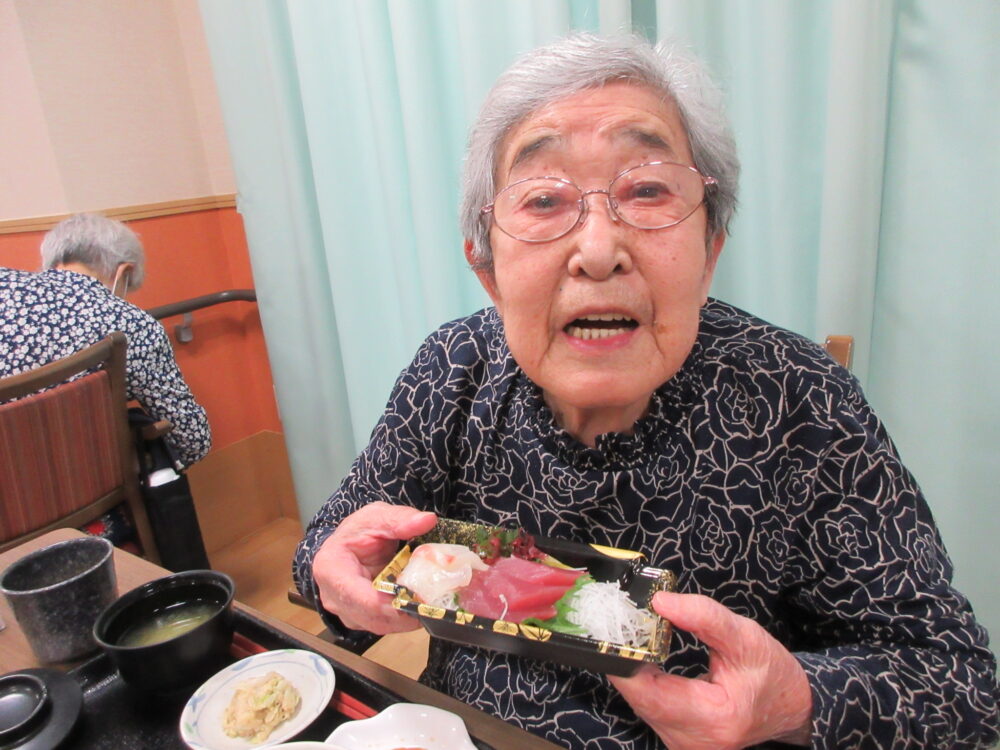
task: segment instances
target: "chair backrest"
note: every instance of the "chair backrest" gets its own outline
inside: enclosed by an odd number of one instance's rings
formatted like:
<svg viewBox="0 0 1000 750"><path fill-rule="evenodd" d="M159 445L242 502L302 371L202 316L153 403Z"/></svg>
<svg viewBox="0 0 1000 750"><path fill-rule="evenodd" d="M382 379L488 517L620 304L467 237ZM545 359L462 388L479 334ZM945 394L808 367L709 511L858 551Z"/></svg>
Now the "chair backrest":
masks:
<svg viewBox="0 0 1000 750"><path fill-rule="evenodd" d="M116 331L93 346L33 370L0 379L0 552L55 528L83 526L124 501L134 525L145 556L158 563L159 557L139 486L135 449L129 424L125 380L126 335Z"/></svg>
<svg viewBox="0 0 1000 750"><path fill-rule="evenodd" d="M850 370L853 360L853 351L854 341L852 336L846 335L829 335L825 341L825 348L827 352L831 357L845 368Z"/></svg>

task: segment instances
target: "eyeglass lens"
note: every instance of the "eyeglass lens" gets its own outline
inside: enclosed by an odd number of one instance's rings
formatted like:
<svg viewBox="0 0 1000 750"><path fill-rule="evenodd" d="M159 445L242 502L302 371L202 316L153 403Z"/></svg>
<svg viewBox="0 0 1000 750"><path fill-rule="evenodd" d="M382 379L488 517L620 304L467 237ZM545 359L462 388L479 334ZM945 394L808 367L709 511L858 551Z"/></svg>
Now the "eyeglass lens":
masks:
<svg viewBox="0 0 1000 750"><path fill-rule="evenodd" d="M704 179L697 171L682 165L663 163L643 165L627 170L613 180L608 189L608 198L612 209L620 219L632 226L642 229L660 229L679 223L692 214L704 198ZM558 178L531 178L513 183L498 194L493 206L494 220L499 228L512 237L525 241L542 242L556 239L573 229L586 209L582 191L574 183Z"/></svg>

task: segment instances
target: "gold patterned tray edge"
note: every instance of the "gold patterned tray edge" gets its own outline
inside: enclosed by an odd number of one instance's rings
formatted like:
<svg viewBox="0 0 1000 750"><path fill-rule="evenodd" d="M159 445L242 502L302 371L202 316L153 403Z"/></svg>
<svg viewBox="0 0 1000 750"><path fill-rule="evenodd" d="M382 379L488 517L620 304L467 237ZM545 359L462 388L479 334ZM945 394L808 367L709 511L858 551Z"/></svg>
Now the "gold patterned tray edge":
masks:
<svg viewBox="0 0 1000 750"><path fill-rule="evenodd" d="M409 590L394 581L408 563L414 547L421 543L445 539L452 543L471 545L475 538L469 535L469 526L473 532L477 525L448 519L441 519L433 531L404 545L385 568L374 578L373 585L378 591L395 596L392 604L397 609L422 618L449 622L482 630L489 630L499 635L544 642L562 643L588 648L599 653L617 655L629 659L652 662L661 662L666 658L671 632L671 623L658 615L655 627L647 648L637 648L554 631L544 628L477 616L462 610L452 610L426 605L415 600ZM638 575L652 580L647 601L638 604L652 611L651 603L652 595L659 591L673 591L676 586L676 576L672 571L649 567L638 568ZM591 548L600 553L620 560L636 560L644 558L641 553L591 544ZM461 534L446 533L457 527L461 529ZM443 529L441 521L450 521Z"/></svg>

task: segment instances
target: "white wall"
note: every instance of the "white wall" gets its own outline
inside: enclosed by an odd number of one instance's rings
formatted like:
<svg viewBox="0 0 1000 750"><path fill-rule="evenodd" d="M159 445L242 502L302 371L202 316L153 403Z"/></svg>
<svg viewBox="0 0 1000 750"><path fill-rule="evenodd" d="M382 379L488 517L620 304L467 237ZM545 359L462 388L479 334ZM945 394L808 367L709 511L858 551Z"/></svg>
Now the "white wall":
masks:
<svg viewBox="0 0 1000 750"><path fill-rule="evenodd" d="M235 188L197 0L85 0L0 0L0 164L0 220L41 216L233 193Z"/></svg>

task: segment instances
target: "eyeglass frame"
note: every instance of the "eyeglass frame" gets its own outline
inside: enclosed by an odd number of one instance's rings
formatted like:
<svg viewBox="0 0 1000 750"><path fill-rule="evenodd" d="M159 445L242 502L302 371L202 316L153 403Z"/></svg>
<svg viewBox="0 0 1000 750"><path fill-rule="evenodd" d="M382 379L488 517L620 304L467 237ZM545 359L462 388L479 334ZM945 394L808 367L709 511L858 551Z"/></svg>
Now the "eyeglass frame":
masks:
<svg viewBox="0 0 1000 750"><path fill-rule="evenodd" d="M589 211L589 204L585 199L592 194L604 194L613 218L620 221L633 228L649 231L657 231L678 225L695 213L699 207L705 203L707 188L718 184L718 179L703 174L695 167L675 162L663 161L653 161L630 166L617 174L608 182L608 189L600 190L595 189L585 191L572 181L566 178L555 176L539 176L523 178L507 185L495 194L493 201L481 207L479 212L481 216L491 215L493 223L501 232L518 241L533 244L540 244L554 241L570 234L584 222ZM610 191L611 186L626 173L645 167L664 165L681 167L694 173L701 179L703 192L701 200L696 203L688 214L678 220L656 227L643 227L633 224L620 214ZM575 188L580 194L578 201L579 213L576 221L562 233L546 239L524 239L517 237L506 230L496 221L494 210L496 199L500 194L517 185L534 180L552 180Z"/></svg>

